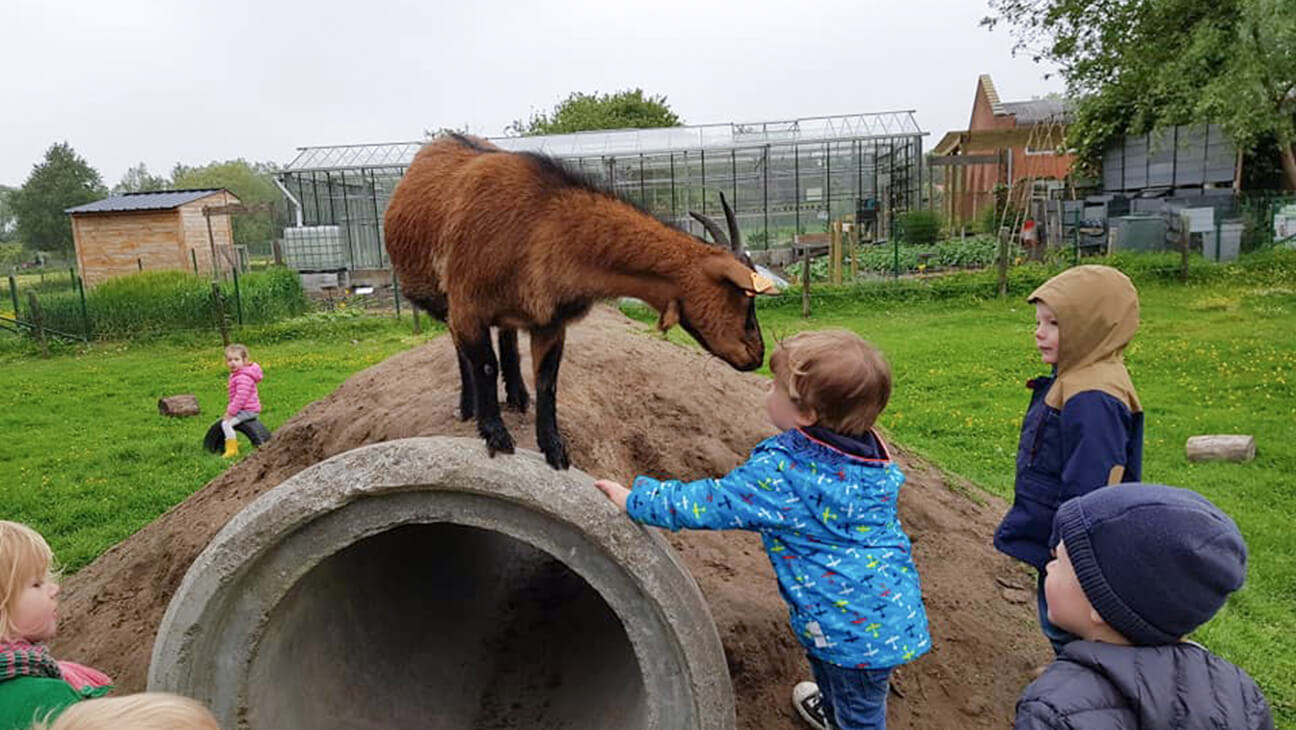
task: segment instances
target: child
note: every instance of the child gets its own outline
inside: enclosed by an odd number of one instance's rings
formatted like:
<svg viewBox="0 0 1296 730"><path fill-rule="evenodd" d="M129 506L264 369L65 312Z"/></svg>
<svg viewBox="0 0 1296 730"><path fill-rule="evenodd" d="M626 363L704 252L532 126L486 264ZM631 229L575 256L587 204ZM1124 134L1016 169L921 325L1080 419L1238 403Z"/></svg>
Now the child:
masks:
<svg viewBox="0 0 1296 730"><path fill-rule="evenodd" d="M225 348L226 363L231 373L228 383L228 394L229 402L221 424L225 439L225 450L222 458L232 458L238 455L238 444L234 428L237 424L258 418L262 409L256 384L264 378L262 370L258 364L250 362L247 348L241 344L232 344Z"/></svg>
<svg viewBox="0 0 1296 730"><path fill-rule="evenodd" d="M1033 394L1022 427L1017 458L1014 504L996 531L995 548L1037 569L1037 607L1041 628L1056 652L1074 637L1050 623L1044 585L1049 554L1048 541L1058 504L1103 486L1140 480L1143 433L1143 412L1123 359L1123 352L1139 326L1137 293L1126 275L1108 266L1077 266L1050 279L1027 298L1036 308L1035 342L1043 362L1054 366L1054 375L1028 381Z"/></svg>
<svg viewBox="0 0 1296 730"><path fill-rule="evenodd" d="M0 730L25 730L36 720L59 712L84 698L102 695L111 689L110 678L95 670L69 662L54 661L44 643L55 635L59 587L54 573L52 552L41 535L25 525L0 520Z"/></svg>
<svg viewBox="0 0 1296 730"><path fill-rule="evenodd" d="M843 730L885 728L886 700L892 668L913 660L931 648L927 620L909 541L898 520L896 502L903 476L872 427L891 395L891 371L879 351L853 333L842 331L801 333L783 341L770 358L774 378L766 403L769 419L783 432L758 444L747 461L724 477L688 482L637 477L632 491L617 483L601 479L594 484L636 521L670 529L746 529L760 532L789 611L792 630L805 648L818 688L805 682L814 698L798 709L822 729L832 725Z"/></svg>
<svg viewBox="0 0 1296 730"><path fill-rule="evenodd" d="M206 707L194 700L174 694L155 692L148 692L123 697L95 699L80 703L68 709L51 725L38 724L33 730L220 730L215 718Z"/></svg>
<svg viewBox="0 0 1296 730"><path fill-rule="evenodd" d="M1223 606L1228 595L1242 586L1246 572L1247 546L1233 521L1208 500L1189 490L1142 484L1095 491L1062 504L1057 513L1054 527L1056 558L1049 563L1045 584L1050 622L1077 637L1024 693L1017 705L1015 730L1072 730L1176 728L1182 730L1273 730L1271 711L1256 684L1244 671L1183 637L1210 619Z"/></svg>

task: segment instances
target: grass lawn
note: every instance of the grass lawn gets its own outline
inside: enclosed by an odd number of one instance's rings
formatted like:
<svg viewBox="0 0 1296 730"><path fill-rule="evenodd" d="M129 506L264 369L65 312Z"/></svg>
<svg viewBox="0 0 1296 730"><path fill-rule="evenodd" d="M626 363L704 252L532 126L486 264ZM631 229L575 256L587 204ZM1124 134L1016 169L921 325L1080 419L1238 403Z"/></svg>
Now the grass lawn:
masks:
<svg viewBox="0 0 1296 730"><path fill-rule="evenodd" d="M191 338L140 345L101 342L86 351L67 348L50 360L33 359L12 335L0 337L0 388L10 405L0 409L0 430L6 442L0 450L0 498L4 518L30 523L47 537L66 571L73 572L181 501L224 470L228 463L202 449L202 436L225 408L227 376L219 337L201 343ZM306 405L327 395L349 376L429 337L409 335L408 320L316 315L276 325L245 329L240 336L267 374L260 391L266 425L273 430ZM180 393L196 393L203 412L199 417L175 419L158 416L157 398ZM251 447L239 436L244 453Z"/></svg>
<svg viewBox="0 0 1296 730"><path fill-rule="evenodd" d="M1196 638L1255 675L1275 707L1279 727L1296 728L1296 479L1296 254L1261 279L1246 271L1194 285L1140 283L1144 324L1126 358L1147 412L1144 478L1200 490L1235 517L1250 544L1251 562L1248 584ZM201 435L224 406L226 375L218 344L156 341L147 345L97 345L85 353L66 350L44 362L6 335L0 341L0 391L9 395L9 407L0 409L0 427L8 443L0 451L0 496L5 518L29 522L48 537L67 569L74 571L187 496L225 469L225 462L200 450ZM860 301L830 296L809 322L800 318L799 302L763 306L762 327L770 340L806 328L845 327L862 333L886 350L895 371L895 395L881 422L897 442L1000 496L1011 498L1015 446L1028 395L1024 380L1046 371L1032 349L1033 309L1018 296L1006 301L970 298ZM268 373L262 392L267 424L273 429L302 407L330 392L350 374L429 337L409 335L407 322L328 315L245 329L241 336ZM1257 460L1248 464L1186 464L1183 449L1187 436L1206 433L1252 433L1258 438ZM196 392L205 412L197 419L162 419L155 414L158 396ZM672 340L690 341L676 328Z"/></svg>

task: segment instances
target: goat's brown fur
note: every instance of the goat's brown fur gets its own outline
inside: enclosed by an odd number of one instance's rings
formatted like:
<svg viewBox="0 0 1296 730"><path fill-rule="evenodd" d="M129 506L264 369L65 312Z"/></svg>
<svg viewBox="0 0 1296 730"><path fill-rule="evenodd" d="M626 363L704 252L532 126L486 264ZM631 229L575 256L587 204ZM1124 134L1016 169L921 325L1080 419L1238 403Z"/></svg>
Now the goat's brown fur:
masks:
<svg viewBox="0 0 1296 730"><path fill-rule="evenodd" d="M763 344L750 296L752 270L730 251L706 243L573 176L551 160L534 155L504 152L482 140L452 136L428 144L418 153L393 195L385 217L386 246L406 296L447 323L459 349L471 362L473 347L492 326L501 328L501 360L509 380L505 338L518 328L530 330L540 410L538 431L546 418L540 371L545 357L555 346L560 359L563 327L584 315L596 300L627 295L646 301L663 315L659 323L665 329L678 321L707 349L741 370L758 368L763 360ZM493 355L463 374L465 391L472 387L467 378L490 379L490 398L495 398ZM477 415L484 436L491 441L482 413L484 388L478 388ZM555 456L542 444L552 464Z"/></svg>

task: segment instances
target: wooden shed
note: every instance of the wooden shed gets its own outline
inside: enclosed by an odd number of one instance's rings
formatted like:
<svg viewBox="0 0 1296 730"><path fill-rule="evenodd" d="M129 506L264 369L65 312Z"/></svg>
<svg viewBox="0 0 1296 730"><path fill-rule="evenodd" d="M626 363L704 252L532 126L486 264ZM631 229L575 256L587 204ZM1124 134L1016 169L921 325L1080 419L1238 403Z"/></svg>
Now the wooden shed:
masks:
<svg viewBox="0 0 1296 730"><path fill-rule="evenodd" d="M223 188L130 193L118 195L65 210L71 216L78 267L86 286L93 286L110 278L146 270L184 270L211 273L214 252L221 270L228 270L234 258L231 219L227 213L213 213L210 217L210 234L204 208L241 203L237 197Z"/></svg>

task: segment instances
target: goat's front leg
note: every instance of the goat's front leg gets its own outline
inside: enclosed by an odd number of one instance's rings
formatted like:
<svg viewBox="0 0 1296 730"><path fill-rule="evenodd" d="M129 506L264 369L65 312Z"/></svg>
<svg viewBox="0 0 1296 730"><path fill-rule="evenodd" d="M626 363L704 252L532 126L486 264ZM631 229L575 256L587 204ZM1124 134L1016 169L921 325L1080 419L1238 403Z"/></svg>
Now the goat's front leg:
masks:
<svg viewBox="0 0 1296 730"><path fill-rule="evenodd" d="M475 400L476 396L471 363L456 341L455 346L461 380L461 384L459 408L459 416L461 421L471 420L475 414Z"/></svg>
<svg viewBox="0 0 1296 730"><path fill-rule="evenodd" d="M556 419L556 392L559 367L563 352L565 337L565 329L562 325L551 328L531 331L530 336L533 364L535 371L536 405L536 426L537 442L548 463L555 469L567 469L570 465L566 443L559 430Z"/></svg>
<svg viewBox="0 0 1296 730"><path fill-rule="evenodd" d="M500 327L498 335L499 355L500 365L504 381L506 396L506 403L509 408L524 414L529 404L529 396L521 374L517 330Z"/></svg>
<svg viewBox="0 0 1296 730"><path fill-rule="evenodd" d="M476 398L475 404L478 432L484 439L492 457L497 453L514 453L514 443L500 416L498 397L498 365L492 345L488 326L474 328L466 333L456 333L456 344L469 362Z"/></svg>

